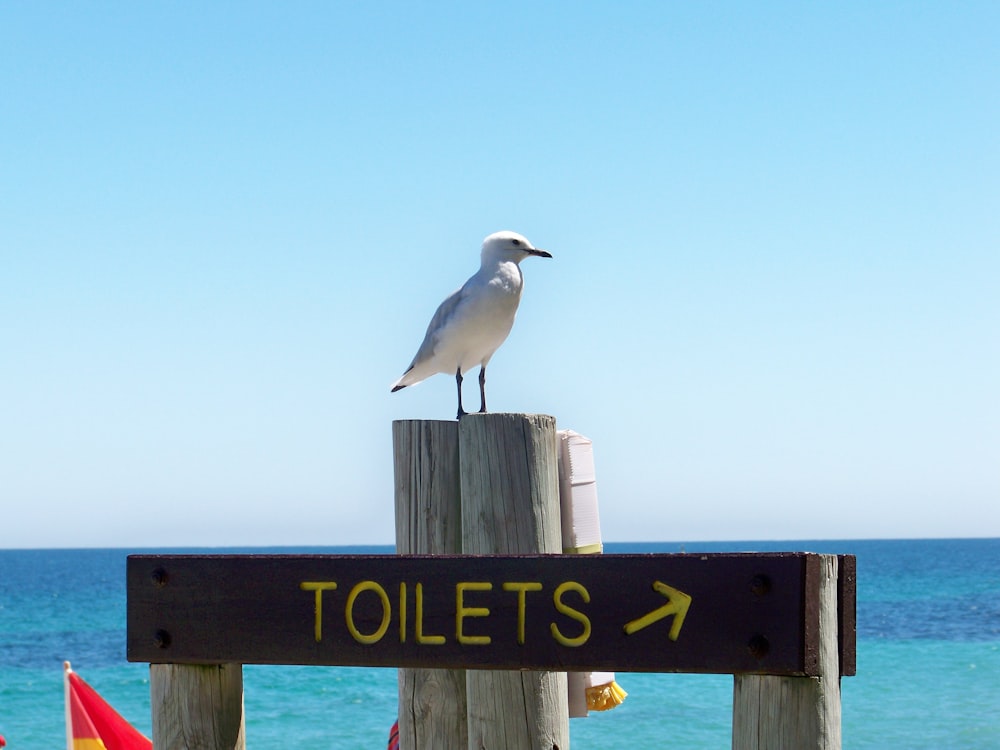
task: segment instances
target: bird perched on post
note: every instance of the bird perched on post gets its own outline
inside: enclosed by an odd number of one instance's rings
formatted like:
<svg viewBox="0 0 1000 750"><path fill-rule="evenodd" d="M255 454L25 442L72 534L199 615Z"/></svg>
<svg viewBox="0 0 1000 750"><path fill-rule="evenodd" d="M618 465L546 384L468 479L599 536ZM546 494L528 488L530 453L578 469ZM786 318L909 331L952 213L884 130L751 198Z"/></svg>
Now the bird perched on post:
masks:
<svg viewBox="0 0 1000 750"><path fill-rule="evenodd" d="M480 413L486 413L485 380L486 367L494 353L508 336L513 324L523 288L523 278L519 263L529 256L552 258L550 252L535 248L524 236L508 231L502 231L487 236L482 244L480 269L459 289L441 303L430 322L423 341L408 369L392 386L392 392L420 382L435 373L455 374L458 393L458 419L466 414L462 405L462 390L463 374L478 364L480 368L479 383L481 402Z"/></svg>

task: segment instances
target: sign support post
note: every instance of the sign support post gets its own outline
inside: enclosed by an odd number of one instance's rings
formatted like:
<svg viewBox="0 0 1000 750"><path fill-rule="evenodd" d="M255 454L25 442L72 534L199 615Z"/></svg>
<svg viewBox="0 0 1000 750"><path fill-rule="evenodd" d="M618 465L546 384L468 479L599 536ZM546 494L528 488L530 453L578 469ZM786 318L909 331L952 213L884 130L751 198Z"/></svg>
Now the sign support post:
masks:
<svg viewBox="0 0 1000 750"><path fill-rule="evenodd" d="M461 509L460 505L458 423L454 421L407 420L392 422L395 486L396 550L399 555L441 555L461 553ZM399 695L399 734L401 750L414 750L420 748L466 748L468 744L466 689L466 672L462 669L418 668L398 669Z"/></svg>
<svg viewBox="0 0 1000 750"><path fill-rule="evenodd" d="M158 750L183 750L189 748L209 748L213 750L245 750L245 743L242 666L236 662L217 665L150 664L150 678L153 746Z"/></svg>
<svg viewBox="0 0 1000 750"><path fill-rule="evenodd" d="M558 474L558 449L554 418L547 415L501 414L467 415L459 423L462 511L462 553L479 555L562 553L562 542ZM568 700L566 671L514 671L468 670L466 674L470 748L514 747L535 750L569 747ZM482 613L482 608L469 606L469 614ZM475 598L474 590L470 590L470 600ZM517 596L528 595L524 589Z"/></svg>
<svg viewBox="0 0 1000 750"><path fill-rule="evenodd" d="M836 555L820 555L817 621L818 631L817 675L804 677L745 674L734 674L733 723L733 750L839 750L841 746L841 705L840 682L842 671L838 626L839 561Z"/></svg>

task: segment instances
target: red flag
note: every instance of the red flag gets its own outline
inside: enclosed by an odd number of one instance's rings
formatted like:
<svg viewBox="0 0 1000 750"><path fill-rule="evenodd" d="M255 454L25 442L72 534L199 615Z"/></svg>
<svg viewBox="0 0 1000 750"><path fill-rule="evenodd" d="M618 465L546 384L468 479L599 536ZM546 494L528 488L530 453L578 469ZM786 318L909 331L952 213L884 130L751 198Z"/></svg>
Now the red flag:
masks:
<svg viewBox="0 0 1000 750"><path fill-rule="evenodd" d="M95 691L70 668L69 662L65 662L66 694L67 750L152 750L152 742L138 731L122 717Z"/></svg>

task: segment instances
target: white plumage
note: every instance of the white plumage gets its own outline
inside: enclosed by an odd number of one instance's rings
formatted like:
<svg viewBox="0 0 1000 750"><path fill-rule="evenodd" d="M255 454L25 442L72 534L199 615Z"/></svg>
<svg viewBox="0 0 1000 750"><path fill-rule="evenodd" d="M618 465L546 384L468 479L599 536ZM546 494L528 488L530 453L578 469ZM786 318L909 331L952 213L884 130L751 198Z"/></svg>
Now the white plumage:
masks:
<svg viewBox="0 0 1000 750"><path fill-rule="evenodd" d="M481 368L479 377L481 401L480 413L486 411L485 386L485 368L494 353L507 337L513 325L523 286L523 278L519 263L529 256L552 257L550 253L536 248L523 236L508 230L488 235L482 244L480 269L459 289L441 303L430 322L423 341L408 369L391 387L394 392L439 373L455 374L458 390L458 417L463 415L461 387L463 374L478 364Z"/></svg>

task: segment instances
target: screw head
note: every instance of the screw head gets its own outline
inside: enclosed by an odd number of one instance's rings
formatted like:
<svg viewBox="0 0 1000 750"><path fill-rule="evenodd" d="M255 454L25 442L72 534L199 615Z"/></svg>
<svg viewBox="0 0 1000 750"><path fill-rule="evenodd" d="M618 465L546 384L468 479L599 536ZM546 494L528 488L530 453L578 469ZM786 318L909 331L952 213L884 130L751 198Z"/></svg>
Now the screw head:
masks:
<svg viewBox="0 0 1000 750"><path fill-rule="evenodd" d="M756 634L750 638L748 645L748 649L753 657L759 660L764 658L767 654L770 648L769 643L766 637L760 634Z"/></svg>
<svg viewBox="0 0 1000 750"><path fill-rule="evenodd" d="M758 574L753 577L750 584L750 588L752 593L757 596L762 596L768 594L770 591L772 586L770 577L764 574Z"/></svg>

